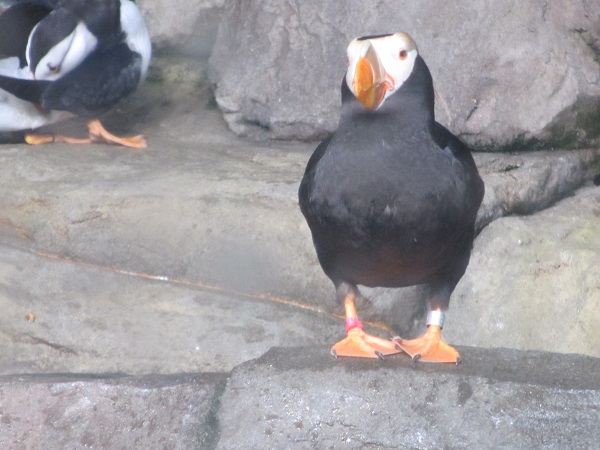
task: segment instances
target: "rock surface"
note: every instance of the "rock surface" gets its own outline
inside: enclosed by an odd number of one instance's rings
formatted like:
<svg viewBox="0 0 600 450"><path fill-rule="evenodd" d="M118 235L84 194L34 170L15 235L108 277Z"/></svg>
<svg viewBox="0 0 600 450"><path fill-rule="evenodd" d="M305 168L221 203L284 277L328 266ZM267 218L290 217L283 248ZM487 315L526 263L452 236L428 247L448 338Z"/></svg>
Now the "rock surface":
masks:
<svg viewBox="0 0 600 450"><path fill-rule="evenodd" d="M600 1L550 2L539 0L531 2L450 2L425 0L399 3L392 0L381 1L369 8L360 0L324 4L316 0L300 2L282 2L275 0L235 0L227 3L211 59L211 78L216 86L216 100L232 130L248 136L302 139L321 138L336 129L339 113L339 87L345 68L345 48L352 37L407 30L414 37L431 70L438 95L436 113L438 120L475 147L494 149L505 148L520 149L538 146L583 146L600 137L599 119L600 75Z"/></svg>
<svg viewBox="0 0 600 450"><path fill-rule="evenodd" d="M195 374L189 375L164 376L159 375L138 377L64 375L28 375L0 377L0 446L4 449L69 449L92 448L117 449L137 448L154 449L195 449L206 448L213 441L216 430L213 424L213 403L222 389L225 376L221 374Z"/></svg>
<svg viewBox="0 0 600 450"><path fill-rule="evenodd" d="M239 365L229 374L158 375L137 377L62 375L14 376L0 377L0 447L9 449L32 448L56 449L73 448L167 448L171 449L322 448L335 449L428 448L594 448L600 439L598 424L600 420L600 358L498 349L460 348L465 360L459 366L415 364L406 356L399 355L382 360L333 359L325 346L275 348L259 359Z"/></svg>
<svg viewBox="0 0 600 450"><path fill-rule="evenodd" d="M0 245L0 349L0 374L43 373L120 373L135 374L197 372L224 372L243 362L261 355L273 346L318 345L335 342L343 331L343 321L330 315L279 303L275 299L244 295L229 289L218 289L180 280L167 280L141 273L120 271L114 266L100 266L53 256L41 255Z"/></svg>
<svg viewBox="0 0 600 450"><path fill-rule="evenodd" d="M537 214L525 217L507 217L494 221L481 234L476 241L468 270L453 294L451 309L446 326L446 338L457 344L528 349L546 349L566 353L580 353L600 357L600 334L596 325L600 319L600 187L589 187L580 190L576 194Z"/></svg>
<svg viewBox="0 0 600 450"><path fill-rule="evenodd" d="M221 434L216 449L272 448L391 448L586 448L595 446L600 436L597 424L600 419L600 360L578 356L562 356L546 353L460 348L466 361L458 366L414 364L406 357L389 358L379 364L372 360L340 359L333 362L326 354L315 349L274 349L258 360L238 367L231 374L221 401L218 416Z"/></svg>
<svg viewBox="0 0 600 450"><path fill-rule="evenodd" d="M197 0L192 2L184 0L171 0L167 2L156 0L137 0L137 3L143 14L151 34L154 49L163 54L183 54L197 58L206 58L210 53L214 44L224 5L226 0Z"/></svg>

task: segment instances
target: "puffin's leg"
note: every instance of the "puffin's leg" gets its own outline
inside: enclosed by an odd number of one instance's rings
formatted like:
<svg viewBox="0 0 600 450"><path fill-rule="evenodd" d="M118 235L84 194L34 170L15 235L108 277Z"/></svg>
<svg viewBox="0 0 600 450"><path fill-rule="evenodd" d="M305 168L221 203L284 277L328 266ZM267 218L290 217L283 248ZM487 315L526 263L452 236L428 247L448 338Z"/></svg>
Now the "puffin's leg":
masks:
<svg viewBox="0 0 600 450"><path fill-rule="evenodd" d="M443 341L441 338L441 330L443 327L445 313L441 308L432 310L428 313L427 320L427 330L424 335L416 339L408 340L404 340L398 337L393 338L399 347L412 357L414 361L450 363L458 364L460 361L460 356L457 350Z"/></svg>
<svg viewBox="0 0 600 450"><path fill-rule="evenodd" d="M343 283L338 287L337 292L338 297L343 297L346 317L346 325L347 337L338 342L332 347L331 352L334 356L345 356L375 358L383 359L385 355L400 353L401 351L393 341L380 338L365 333L362 329L363 326L358 317L355 304L356 289L347 284Z"/></svg>
<svg viewBox="0 0 600 450"><path fill-rule="evenodd" d="M101 142L135 148L147 148L147 143L145 137L141 135L130 137L118 137L108 132L102 125L98 119L93 119L88 122L89 137L92 142Z"/></svg>

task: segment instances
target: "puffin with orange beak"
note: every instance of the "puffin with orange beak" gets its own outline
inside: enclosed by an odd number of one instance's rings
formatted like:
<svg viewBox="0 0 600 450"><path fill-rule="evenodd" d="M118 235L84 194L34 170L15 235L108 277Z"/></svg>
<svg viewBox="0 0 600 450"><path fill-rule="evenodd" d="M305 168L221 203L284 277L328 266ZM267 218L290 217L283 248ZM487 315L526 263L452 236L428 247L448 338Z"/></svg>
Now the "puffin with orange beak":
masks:
<svg viewBox="0 0 600 450"><path fill-rule="evenodd" d="M434 91L431 75L412 38L404 33L355 38L347 47L348 67L342 83L342 100L340 121L335 133L319 145L308 162L299 190L299 205L309 226L319 261L325 273L333 281L338 301L345 307L347 336L332 347L334 356L383 358L387 355L406 351L414 360L459 363L460 354L441 339L441 333L451 294L467 267L474 238L475 219L484 194L484 185L468 147L434 119ZM379 338L365 333L356 309L355 298L360 295L358 285L395 288L421 284L428 286L429 310L425 335L413 340Z"/></svg>

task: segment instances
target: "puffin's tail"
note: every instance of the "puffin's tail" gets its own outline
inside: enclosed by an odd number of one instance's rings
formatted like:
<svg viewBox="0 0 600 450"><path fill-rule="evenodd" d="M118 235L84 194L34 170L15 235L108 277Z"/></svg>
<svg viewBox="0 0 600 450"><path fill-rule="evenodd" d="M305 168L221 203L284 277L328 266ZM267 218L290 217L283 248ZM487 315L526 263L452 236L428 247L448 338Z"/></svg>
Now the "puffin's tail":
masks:
<svg viewBox="0 0 600 450"><path fill-rule="evenodd" d="M51 81L45 80L35 80L14 78L0 75L0 89L4 90L22 100L38 104L42 104L42 97L46 89L51 83Z"/></svg>

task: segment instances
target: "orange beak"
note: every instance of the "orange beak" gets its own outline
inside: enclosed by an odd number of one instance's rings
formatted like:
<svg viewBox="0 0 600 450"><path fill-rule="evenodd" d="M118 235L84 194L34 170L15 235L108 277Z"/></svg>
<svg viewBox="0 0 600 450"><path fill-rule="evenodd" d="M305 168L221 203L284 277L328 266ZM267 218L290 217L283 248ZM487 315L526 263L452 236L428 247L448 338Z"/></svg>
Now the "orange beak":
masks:
<svg viewBox="0 0 600 450"><path fill-rule="evenodd" d="M390 87L387 75L374 49L371 45L366 54L357 61L353 83L354 93L358 100L369 110L375 110L383 101L386 92Z"/></svg>

